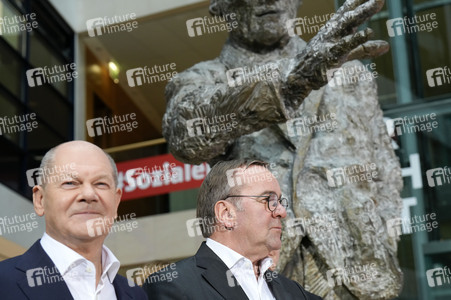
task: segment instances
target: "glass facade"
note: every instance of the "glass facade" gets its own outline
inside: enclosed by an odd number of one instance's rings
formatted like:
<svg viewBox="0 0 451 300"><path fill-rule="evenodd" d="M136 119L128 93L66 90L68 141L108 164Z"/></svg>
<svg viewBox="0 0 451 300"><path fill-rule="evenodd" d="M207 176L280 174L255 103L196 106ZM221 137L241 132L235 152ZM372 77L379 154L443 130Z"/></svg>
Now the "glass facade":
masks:
<svg viewBox="0 0 451 300"><path fill-rule="evenodd" d="M444 270L451 265L451 237L450 216L451 182L446 183L446 169L451 163L451 84L449 80L451 73L446 74L446 68L451 68L451 18L451 1L386 1L386 9L373 18L369 25L379 37L390 42L391 50L389 54L375 60L380 76L378 80L380 101L385 116L393 121L394 138L397 146L396 152L403 168L404 188L402 195L404 203L401 240L398 245L398 256L404 275L404 287L399 299L449 299L451 295L451 287L445 273L442 279L433 277L433 272ZM434 168L445 170L443 181L432 177ZM396 27L396 20L403 19L402 26ZM434 75L433 71L439 71L438 75Z"/></svg>
<svg viewBox="0 0 451 300"><path fill-rule="evenodd" d="M15 1L1 0L0 5L0 15L2 19L0 41L0 116L2 120L0 127L0 181L17 192L29 198L31 191L26 178L26 170L38 167L43 154L50 148L62 142L73 139L73 117L74 85L73 81L63 80L55 80L45 83L33 80L39 79L26 76L30 70L50 69L74 63L74 32L47 1Z"/></svg>

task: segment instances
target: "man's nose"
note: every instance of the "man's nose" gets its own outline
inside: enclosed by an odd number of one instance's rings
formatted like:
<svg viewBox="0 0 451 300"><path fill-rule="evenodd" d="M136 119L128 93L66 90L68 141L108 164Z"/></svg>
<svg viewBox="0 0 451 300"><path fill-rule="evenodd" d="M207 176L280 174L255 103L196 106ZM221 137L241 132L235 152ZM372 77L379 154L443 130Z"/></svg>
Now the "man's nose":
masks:
<svg viewBox="0 0 451 300"><path fill-rule="evenodd" d="M285 207L280 203L279 202L276 208L273 213L275 217L285 218L287 215L287 211Z"/></svg>
<svg viewBox="0 0 451 300"><path fill-rule="evenodd" d="M98 195L96 192L95 188L90 184L83 184L80 196L80 201L84 201L88 202L97 201L99 200Z"/></svg>

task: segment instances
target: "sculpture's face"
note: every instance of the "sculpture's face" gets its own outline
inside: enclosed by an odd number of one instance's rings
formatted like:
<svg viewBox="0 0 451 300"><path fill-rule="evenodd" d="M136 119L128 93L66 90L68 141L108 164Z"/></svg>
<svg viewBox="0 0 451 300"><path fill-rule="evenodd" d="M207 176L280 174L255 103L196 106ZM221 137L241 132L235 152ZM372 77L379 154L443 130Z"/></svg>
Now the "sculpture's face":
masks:
<svg viewBox="0 0 451 300"><path fill-rule="evenodd" d="M287 21L296 17L298 8L300 4L300 0L225 0L219 0L218 4L223 15L235 13L238 26L231 34L233 40L238 41L252 47L266 46L271 46L277 43L281 40L288 37L288 32L286 26Z"/></svg>

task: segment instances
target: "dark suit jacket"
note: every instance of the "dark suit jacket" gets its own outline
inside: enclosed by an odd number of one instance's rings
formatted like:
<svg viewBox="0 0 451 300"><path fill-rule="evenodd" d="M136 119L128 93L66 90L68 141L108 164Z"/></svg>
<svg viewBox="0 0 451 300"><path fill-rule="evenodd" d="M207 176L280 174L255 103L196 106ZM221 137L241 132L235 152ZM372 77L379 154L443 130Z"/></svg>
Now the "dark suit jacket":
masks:
<svg viewBox="0 0 451 300"><path fill-rule="evenodd" d="M0 299L5 300L20 300L24 299L43 300L64 300L73 298L66 284L59 273L54 273L56 268L53 262L44 250L38 240L31 248L22 255L0 262ZM148 299L140 287L129 287L127 279L117 274L113 282L117 297L119 300L141 299ZM45 279L37 272L31 278L32 270L27 278L27 270L37 269L35 268L47 268L46 274L53 273ZM52 282L49 283L50 277L52 277Z"/></svg>
<svg viewBox="0 0 451 300"><path fill-rule="evenodd" d="M247 300L248 298L242 288L239 286L227 267L223 262L204 242L199 249L195 256L186 259L176 263L174 269L168 268L162 272L156 272L149 276L143 286L143 288L150 299L181 299L192 300L205 299L212 300L217 299L240 300ZM321 298L305 291L298 283L287 278L275 272L271 274L267 272L265 275L270 289L277 300L316 300Z"/></svg>

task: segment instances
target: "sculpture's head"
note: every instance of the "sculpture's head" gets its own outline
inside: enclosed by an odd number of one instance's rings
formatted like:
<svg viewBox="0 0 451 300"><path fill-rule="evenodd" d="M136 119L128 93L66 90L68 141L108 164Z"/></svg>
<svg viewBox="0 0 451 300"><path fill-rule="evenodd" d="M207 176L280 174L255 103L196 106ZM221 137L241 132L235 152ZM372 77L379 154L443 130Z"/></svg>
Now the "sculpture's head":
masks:
<svg viewBox="0 0 451 300"><path fill-rule="evenodd" d="M237 28L231 32L231 39L232 41L252 50L260 51L266 48L276 48L285 44L289 37L286 24L289 19L296 18L297 12L302 0L211 0L210 7L210 14L220 16L229 16L236 13Z"/></svg>

